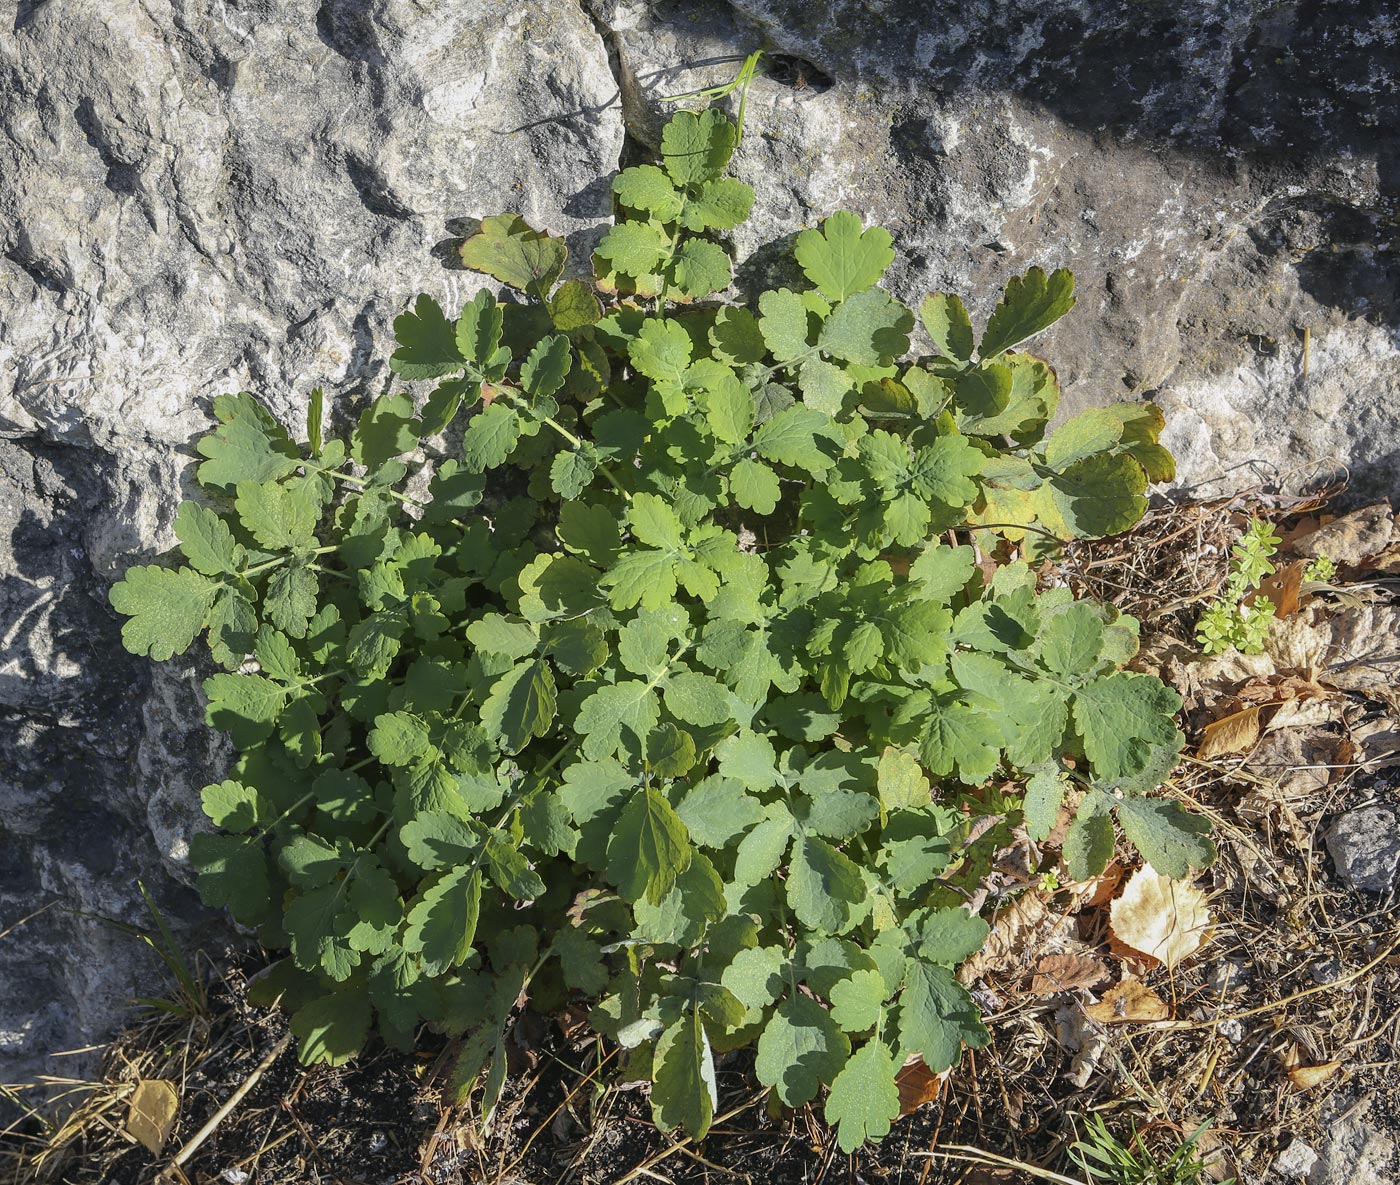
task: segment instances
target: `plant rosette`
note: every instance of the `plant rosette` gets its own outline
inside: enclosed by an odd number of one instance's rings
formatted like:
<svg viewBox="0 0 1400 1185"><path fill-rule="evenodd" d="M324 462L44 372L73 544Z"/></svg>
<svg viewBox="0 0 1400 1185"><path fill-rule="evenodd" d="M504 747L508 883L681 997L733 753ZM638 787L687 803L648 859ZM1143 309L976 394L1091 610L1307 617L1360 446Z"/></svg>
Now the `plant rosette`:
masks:
<svg viewBox="0 0 1400 1185"><path fill-rule="evenodd" d="M989 932L962 904L1019 814L1044 839L1066 799L1076 808L1063 853L1075 878L1101 870L1114 846L1113 818L1158 870L1180 877L1213 858L1204 822L1149 795L1177 761L1179 698L1157 679L1122 669L1137 647L1137 622L1058 588L1040 593L1031 565L1065 540L1126 530L1145 512L1147 483L1171 476L1157 408L1133 403L1084 412L1046 434L1060 394L1053 369L1019 347L1074 304L1070 273L1033 270L1011 281L979 337L957 296L933 293L917 313L933 353L910 355L916 315L878 285L893 256L891 235L842 211L795 239L804 286L765 292L750 306L724 301L732 270L723 235L749 215L753 190L725 174L737 129L715 109L670 120L659 163L626 169L613 180L617 219L593 255L596 283L564 279L565 244L510 215L487 218L461 248L463 262L515 292L508 302L482 290L453 317L425 295L397 319L392 370L427 394L385 393L341 436L327 431L317 390L300 443L250 394L220 396L197 474L205 499L183 503L175 523L183 564L132 567L111 592L131 651L164 661L203 637L220 672L206 679L207 720L239 750L226 779L202 792L214 830L190 844L202 896L289 954L258 981L257 999L287 1006L306 1063L351 1058L373 1032L405 1049L423 1024L460 1038L455 1090L481 1088L488 1117L505 1079L505 1039L517 1008L587 1003L594 1029L630 1050L630 1072L649 1077L656 1122L703 1137L716 1111L716 1056L753 1045L755 1074L787 1108L821 1100L843 1150L883 1135L900 1112L895 1072L912 1055L939 1072L988 1039L976 1006L953 972ZM994 777L1025 782L1024 799L990 805L976 790Z"/></svg>

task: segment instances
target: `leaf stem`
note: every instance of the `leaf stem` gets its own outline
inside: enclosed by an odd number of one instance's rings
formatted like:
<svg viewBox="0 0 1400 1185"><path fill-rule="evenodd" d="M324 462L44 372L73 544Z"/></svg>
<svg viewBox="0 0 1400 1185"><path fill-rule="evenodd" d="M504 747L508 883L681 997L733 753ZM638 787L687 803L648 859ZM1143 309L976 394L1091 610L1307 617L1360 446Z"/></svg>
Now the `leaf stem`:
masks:
<svg viewBox="0 0 1400 1185"><path fill-rule="evenodd" d="M790 359L776 363L772 366L759 369L756 373L764 379L780 370L785 370L797 365L820 352L820 346L811 346L805 351Z"/></svg>
<svg viewBox="0 0 1400 1185"><path fill-rule="evenodd" d="M314 791L309 791L287 808L275 819L260 831L259 839L271 834L273 830L279 826L296 811L316 797Z"/></svg>
<svg viewBox="0 0 1400 1185"><path fill-rule="evenodd" d="M577 451L583 452L587 443L550 416L540 416L540 420L561 436ZM630 502L632 495L620 483L607 465L596 461L597 469L624 499ZM497 387L498 394L512 403L529 411L535 411L523 397L523 393L513 388Z"/></svg>
<svg viewBox="0 0 1400 1185"><path fill-rule="evenodd" d="M299 557L296 553L289 553L242 570L235 574L245 578L265 570L282 565ZM320 555L329 553L337 550L336 545L328 545L300 554L305 555Z"/></svg>
<svg viewBox="0 0 1400 1185"><path fill-rule="evenodd" d="M303 565L307 569L326 574L351 584L356 583L355 579L347 573L332 569L319 564L311 563Z"/></svg>
<svg viewBox="0 0 1400 1185"><path fill-rule="evenodd" d="M308 465L311 470L333 480L353 485L362 490L376 489L406 505L422 510L428 508L427 504L414 499L387 486L376 486L362 478L332 470Z"/></svg>

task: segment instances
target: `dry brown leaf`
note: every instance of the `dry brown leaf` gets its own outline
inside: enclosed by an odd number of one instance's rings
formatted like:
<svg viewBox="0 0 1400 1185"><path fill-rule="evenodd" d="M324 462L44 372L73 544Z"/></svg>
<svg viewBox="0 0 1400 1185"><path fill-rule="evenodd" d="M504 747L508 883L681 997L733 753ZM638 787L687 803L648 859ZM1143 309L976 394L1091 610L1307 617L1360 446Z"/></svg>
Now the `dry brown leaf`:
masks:
<svg viewBox="0 0 1400 1185"><path fill-rule="evenodd" d="M1278 732L1268 734L1246 761L1245 768L1259 777L1269 780L1277 787L1277 794L1269 793L1266 788L1255 787L1266 797L1290 801L1317 792L1345 773L1347 752L1344 738L1320 730L1309 729Z"/></svg>
<svg viewBox="0 0 1400 1185"><path fill-rule="evenodd" d="M989 935L979 950L959 967L957 977L965 987L992 972L1020 982L1049 942L1067 939L1075 927L1073 919L1050 909L1048 896L1036 889L1024 893L994 915Z"/></svg>
<svg viewBox="0 0 1400 1185"><path fill-rule="evenodd" d="M1275 704L1296 699L1325 698L1333 694L1326 689L1300 676L1288 674L1279 674L1264 678L1252 679L1240 688L1232 698L1246 703Z"/></svg>
<svg viewBox="0 0 1400 1185"><path fill-rule="evenodd" d="M934 1101L938 1096L951 1071L933 1072L917 1055L907 1060L895 1077L899 1095L901 1115L907 1115L926 1103Z"/></svg>
<svg viewBox="0 0 1400 1185"><path fill-rule="evenodd" d="M1316 1065L1295 1067L1288 1071L1288 1079L1293 1086L1300 1090L1307 1090L1331 1078L1341 1066L1341 1061L1332 1061Z"/></svg>
<svg viewBox="0 0 1400 1185"><path fill-rule="evenodd" d="M1292 539L1293 549L1297 554L1310 557L1325 555L1342 567L1360 567L1367 559L1384 551L1391 541L1394 533L1394 515L1388 502L1381 502L1349 513L1308 534Z"/></svg>
<svg viewBox="0 0 1400 1185"><path fill-rule="evenodd" d="M1030 987L1031 995L1042 996L1082 988L1092 988L1108 977L1108 969L1101 960L1088 953L1063 953L1046 955L1039 960Z"/></svg>
<svg viewBox="0 0 1400 1185"><path fill-rule="evenodd" d="M1144 865L1129 880L1122 895L1110 906L1110 926L1114 936L1125 945L1172 968L1201 948L1208 938L1211 924L1206 895L1187 881L1175 881L1162 875L1149 865Z"/></svg>
<svg viewBox="0 0 1400 1185"><path fill-rule="evenodd" d="M1086 883L1089 887L1080 895L1084 908L1094 908L1105 904L1114 898L1122 884L1127 869L1118 861L1113 859L1099 877L1092 881Z"/></svg>
<svg viewBox="0 0 1400 1185"><path fill-rule="evenodd" d="M1275 607L1275 616L1280 619L1288 617L1298 611L1304 571L1308 561L1296 561L1285 566L1263 580L1255 591L1246 600L1251 605L1260 598L1267 598Z"/></svg>
<svg viewBox="0 0 1400 1185"><path fill-rule="evenodd" d="M1105 1024L1118 1023L1145 1023L1169 1019L1170 1008L1158 995L1137 979L1126 978L1106 992L1100 1002L1087 1006L1085 1010L1091 1019Z"/></svg>
<svg viewBox="0 0 1400 1185"><path fill-rule="evenodd" d="M1291 526L1282 528L1274 527L1275 532L1281 536L1281 551L1290 553L1295 551L1295 542L1312 534L1322 527L1336 520L1336 515L1325 515L1305 514L1296 519Z"/></svg>
<svg viewBox="0 0 1400 1185"><path fill-rule="evenodd" d="M131 1097L126 1125L127 1132L141 1143L155 1156L160 1154L173 1128L178 1114L180 1099L174 1084L166 1080L143 1079L138 1081Z"/></svg>
<svg viewBox="0 0 1400 1185"><path fill-rule="evenodd" d="M1205 727L1198 748L1198 756L1203 760L1225 755L1246 752L1257 742L1261 729L1260 717L1263 707L1255 705L1215 721Z"/></svg>

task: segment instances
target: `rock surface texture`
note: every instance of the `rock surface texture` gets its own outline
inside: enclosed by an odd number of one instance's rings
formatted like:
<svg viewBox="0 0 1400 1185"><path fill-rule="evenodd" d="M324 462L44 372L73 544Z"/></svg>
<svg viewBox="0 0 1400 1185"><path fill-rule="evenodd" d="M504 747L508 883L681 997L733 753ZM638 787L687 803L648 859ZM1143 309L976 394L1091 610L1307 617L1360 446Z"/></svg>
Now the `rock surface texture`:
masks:
<svg viewBox="0 0 1400 1185"><path fill-rule="evenodd" d="M213 395L253 389L292 423L314 384L351 398L385 389L388 321L420 289L453 306L476 284L448 262L468 219L508 209L568 238L580 260L607 217L610 174L656 140L666 95L725 77L759 45L777 55L751 92L738 172L758 188L757 215L739 239L741 284L783 273L791 232L842 206L891 228L901 255L890 285L907 300L935 287L963 291L984 316L1001 281L1033 262L1074 268L1082 291L1078 311L1044 343L1077 405L1149 396L1165 405L1187 484L1239 488L1267 475L1347 464L1360 493L1391 494L1400 480L1400 264L1393 253L1400 168L1395 140L1400 19L1371 0L928 3L922 0L700 0L680 3L552 0L24 0L0 8L0 930L55 902L9 935L0 962L0 1081L42 1069L46 1053L102 1037L126 997L151 987L133 942L69 909L141 921L140 877L176 921L200 916L178 879L201 784L220 772L221 748L201 724L194 664L155 668L125 656L104 589L126 565L162 551Z"/></svg>
<svg viewBox="0 0 1400 1185"><path fill-rule="evenodd" d="M1326 834L1326 844L1341 879L1353 888L1380 893L1388 891L1394 882L1400 863L1400 823L1392 811L1380 806L1370 805L1347 811L1334 822Z"/></svg>

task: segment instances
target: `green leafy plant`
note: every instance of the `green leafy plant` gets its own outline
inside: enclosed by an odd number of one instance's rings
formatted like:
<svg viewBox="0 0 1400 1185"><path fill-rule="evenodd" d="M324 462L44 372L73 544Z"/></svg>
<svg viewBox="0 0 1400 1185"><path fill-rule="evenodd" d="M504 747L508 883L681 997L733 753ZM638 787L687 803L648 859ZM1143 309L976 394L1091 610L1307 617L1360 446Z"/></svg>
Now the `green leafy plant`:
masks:
<svg viewBox="0 0 1400 1185"><path fill-rule="evenodd" d="M1197 1143L1208 1125L1203 1124L1165 1157L1150 1153L1136 1133L1126 1147L1111 1133L1101 1115L1093 1114L1086 1118L1086 1135L1069 1148L1070 1156L1092 1185L1196 1185L1206 1179L1207 1165L1196 1154ZM1221 1185L1233 1185L1235 1178L1224 1179Z"/></svg>
<svg viewBox="0 0 1400 1185"><path fill-rule="evenodd" d="M1206 655L1220 653L1232 647L1245 654L1261 654L1277 609L1269 597L1251 596L1266 577L1277 570L1271 561L1281 540L1266 521L1251 517L1245 532L1231 550L1232 562L1225 586L1220 596L1203 611L1197 625L1197 639Z"/></svg>
<svg viewBox="0 0 1400 1185"><path fill-rule="evenodd" d="M998 843L1017 812L1044 839L1066 798L1078 807L1064 850L1075 877L1100 870L1114 847L1113 813L1155 866L1180 877L1214 855L1201 820L1149 794L1176 762L1178 697L1155 678L1122 670L1138 644L1135 620L1038 584L1030 563L1062 540L1128 528L1144 512L1147 481L1171 474L1156 407L1130 404L1085 412L1046 434L1060 394L1053 369L1019 347L1074 304L1070 274L1033 269L1010 283L979 338L957 296L931 294L918 312L935 353L909 353L916 315L877 285L894 256L891 235L840 212L795 239L804 286L762 293L753 308L716 300L732 277L722 235L749 214L753 190L725 174L737 129L714 109L669 121L659 164L626 169L613 180L618 219L594 255L598 284L565 278L565 244L508 214L484 219L461 258L519 295L508 303L483 290L453 318L425 295L397 319L392 370L429 391L380 395L344 436L328 433L318 390L300 443L250 394L220 396L197 475L209 503L185 502L174 523L185 565L132 567L112 592L129 649L165 660L204 636L220 672L206 680L209 724L229 733L240 755L202 802L218 829L190 846L203 896L290 954L258 983L259 999L284 1001L305 1061L343 1062L376 1030L406 1048L424 1023L461 1038L457 1089L481 1083L488 1116L505 1078L504 1043L515 1009L590 1001L595 1029L630 1050L631 1071L650 1077L656 1121L703 1137L716 1110L716 1055L753 1045L756 1074L784 1107L820 1099L844 1149L884 1134L900 1111L894 1073L912 1055L941 1071L988 1036L954 969L989 932L962 904ZM1027 778L1025 795L982 789L993 778Z"/></svg>
<svg viewBox="0 0 1400 1185"><path fill-rule="evenodd" d="M1303 582L1325 583L1334 579L1338 572L1337 563L1324 553L1320 553L1305 566L1303 573Z"/></svg>

